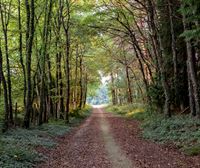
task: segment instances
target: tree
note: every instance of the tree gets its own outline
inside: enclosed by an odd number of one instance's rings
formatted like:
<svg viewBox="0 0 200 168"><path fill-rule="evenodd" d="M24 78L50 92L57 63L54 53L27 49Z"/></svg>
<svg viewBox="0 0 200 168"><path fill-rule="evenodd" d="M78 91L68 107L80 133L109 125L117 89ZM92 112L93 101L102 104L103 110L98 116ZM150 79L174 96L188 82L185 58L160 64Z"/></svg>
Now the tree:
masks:
<svg viewBox="0 0 200 168"><path fill-rule="evenodd" d="M26 104L26 108L24 120L24 126L25 128L29 128L30 126L30 117L32 110L32 98L31 100L32 94L32 85L31 72L31 68L32 54L33 44L35 29L35 4L34 0L27 0L25 1L26 11L26 48L26 71L27 87Z"/></svg>
<svg viewBox="0 0 200 168"><path fill-rule="evenodd" d="M0 85L1 83L3 84L4 96L4 112L5 110L4 114L5 112L4 117L5 115L4 119L4 123L3 132L4 132L8 129L9 125L9 108L7 90L7 84L3 71L3 59L1 47L1 42L0 44Z"/></svg>
<svg viewBox="0 0 200 168"><path fill-rule="evenodd" d="M7 77L8 96L9 115L9 119L8 117L10 123L13 124L13 117L12 100L12 93L11 76L10 65L9 56L8 39L8 28L10 20L11 10L12 1L10 0L7 6L6 2L4 5L1 0L0 3L0 11L1 17L2 29L4 37L5 45L4 43L5 49L6 61Z"/></svg>

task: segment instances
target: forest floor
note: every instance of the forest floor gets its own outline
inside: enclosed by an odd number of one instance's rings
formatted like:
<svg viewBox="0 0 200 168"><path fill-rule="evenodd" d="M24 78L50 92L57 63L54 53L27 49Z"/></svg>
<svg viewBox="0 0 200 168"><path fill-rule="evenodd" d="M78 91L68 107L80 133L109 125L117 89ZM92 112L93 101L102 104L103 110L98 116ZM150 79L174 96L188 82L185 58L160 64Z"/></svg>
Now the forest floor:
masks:
<svg viewBox="0 0 200 168"><path fill-rule="evenodd" d="M48 159L43 163L37 166L41 168L49 167L56 168L112 168L110 167L117 168L200 168L200 156L187 156L185 155L175 148L171 146L157 144L148 140L144 140L141 135L140 122L136 120L131 120L105 112L104 108L94 108L91 116L80 126L59 140L59 145L55 149L49 150L43 148L39 148L38 151L46 155Z"/></svg>

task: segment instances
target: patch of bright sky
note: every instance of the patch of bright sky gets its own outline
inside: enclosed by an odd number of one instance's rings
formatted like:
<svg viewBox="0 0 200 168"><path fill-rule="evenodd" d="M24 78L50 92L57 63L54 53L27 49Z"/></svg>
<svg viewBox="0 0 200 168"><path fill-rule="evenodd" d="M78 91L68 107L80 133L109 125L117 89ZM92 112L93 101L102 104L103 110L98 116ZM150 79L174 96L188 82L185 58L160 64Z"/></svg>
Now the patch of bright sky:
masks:
<svg viewBox="0 0 200 168"><path fill-rule="evenodd" d="M100 70L99 73L101 77L101 81L104 86L109 83L109 82L111 78L110 76L104 76L102 72Z"/></svg>

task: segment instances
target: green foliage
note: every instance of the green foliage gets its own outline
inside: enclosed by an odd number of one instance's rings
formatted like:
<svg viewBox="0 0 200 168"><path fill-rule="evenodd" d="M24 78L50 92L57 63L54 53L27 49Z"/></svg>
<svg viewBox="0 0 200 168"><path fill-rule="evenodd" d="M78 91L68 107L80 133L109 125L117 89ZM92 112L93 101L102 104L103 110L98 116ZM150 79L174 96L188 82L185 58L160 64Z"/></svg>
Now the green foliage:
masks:
<svg viewBox="0 0 200 168"><path fill-rule="evenodd" d="M107 106L106 109L108 112L112 112L119 115L129 118L135 118L140 119L142 120L144 116L142 116L146 113L144 113L145 109L144 111L144 106L141 104L134 103L136 104L131 104L120 106Z"/></svg>
<svg viewBox="0 0 200 168"><path fill-rule="evenodd" d="M194 156L199 154L200 152L200 144L198 144L193 146L187 147L186 147L182 150L184 150L184 153L188 154L186 155Z"/></svg>
<svg viewBox="0 0 200 168"><path fill-rule="evenodd" d="M50 136L54 137L55 136L61 136L65 134L70 131L70 127L65 125L61 125L58 123L57 125L54 121L53 125L52 123L48 124L44 124L41 126L39 128L40 131L44 131L46 133ZM53 142L52 145L53 146L54 146Z"/></svg>
<svg viewBox="0 0 200 168"><path fill-rule="evenodd" d="M50 148L54 147L58 144L54 138L54 137L58 136L62 136L69 132L71 130L72 126L75 126L81 122L88 116L89 116L91 111L91 107L87 106L83 111L79 110L79 118L78 116L74 117L72 117L70 121L70 125L66 125L64 121L62 120L50 120L48 124L44 124L41 126L29 129L29 130L20 128L15 130L10 130L4 134L0 134L0 167L7 168L14 167L19 168L24 167L29 168L33 167L39 162L43 161L45 158L45 156L40 154L41 153L36 152L35 148L41 146L46 148Z"/></svg>
<svg viewBox="0 0 200 168"><path fill-rule="evenodd" d="M156 142L164 144L165 143L170 143L175 145L181 149L184 152L189 155L196 155L200 153L200 120L196 119L195 119L189 115L182 116L180 115L169 118L164 117L164 116L151 111L154 110L149 108L145 109L141 109L141 104L139 107L137 103L132 105L120 106L108 106L107 109L108 111L125 117L132 118L142 121L142 125L141 125L143 132L143 136L145 139L149 139Z"/></svg>
<svg viewBox="0 0 200 168"><path fill-rule="evenodd" d="M3 142L5 143L0 142L0 156L1 154L0 161L0 167L10 168L11 167L21 168L22 167L31 167L35 166L35 163L42 161L44 158L45 157L41 155L29 148L25 149L24 149L22 145L14 145L10 146L10 145L11 144Z"/></svg>
<svg viewBox="0 0 200 168"><path fill-rule="evenodd" d="M200 134L200 128L199 130L200 122L199 120L196 120L189 116L175 116L171 118L166 118L162 116L158 116L160 117L153 117L144 123L142 127L144 128L144 137L152 139L156 141L164 142L167 141L174 141L176 144L176 140L178 141L177 143L186 141L190 136L191 140L192 141L199 140L195 138L199 138Z"/></svg>
<svg viewBox="0 0 200 168"><path fill-rule="evenodd" d="M75 110L74 112L70 113L71 118L70 119L70 125L73 126L79 125L81 122L91 114L92 110L91 106L89 106L87 105L84 109L80 110L80 109Z"/></svg>
<svg viewBox="0 0 200 168"><path fill-rule="evenodd" d="M55 144L52 140L51 141L49 136L47 139L45 134L48 133L48 132L40 130L40 127L37 127L39 128L27 130L23 129L11 130L4 134L1 139L2 139L2 141L12 144L19 144L23 143L23 146L30 146L30 145L34 147L41 146L51 147L55 145ZM48 126L47 129L48 131Z"/></svg>
<svg viewBox="0 0 200 168"><path fill-rule="evenodd" d="M185 32L181 34L181 37L185 37L190 40L195 39L197 38L195 37L200 37L200 28L195 28L197 29L189 30L183 31Z"/></svg>
<svg viewBox="0 0 200 168"><path fill-rule="evenodd" d="M161 115L159 117L158 115L147 119L142 125L144 138L153 140L154 141L161 143L172 143L179 147L180 148L188 154L193 154L193 153L198 151L196 147L196 145L200 143L200 121L196 119L195 119L188 115L184 116L175 116L171 118L166 118Z"/></svg>
<svg viewBox="0 0 200 168"><path fill-rule="evenodd" d="M185 30L182 34L181 36L182 36L189 40L198 40L198 39L200 36L200 29L198 24L196 24L200 18L200 3L199 1L189 0L183 0L182 3L182 5L179 11L183 14L181 15L185 15L185 20L188 25L191 25L187 28L189 28L189 30Z"/></svg>
<svg viewBox="0 0 200 168"><path fill-rule="evenodd" d="M151 97L151 100L153 104L154 105L158 107L162 107L164 103L164 93L163 88L160 81L156 78L156 80L155 78L156 82L151 84L150 86L147 94Z"/></svg>
<svg viewBox="0 0 200 168"><path fill-rule="evenodd" d="M44 156L42 156L35 151L34 148L38 146L51 147L55 146L56 144L57 143L52 140L51 140L49 136L46 132L42 131L37 128L38 129L27 130L23 129L11 130L9 131L5 134L1 135L0 144L1 144L0 151L1 155L0 162L0 167L12 167L14 166L18 168L23 167L32 167L38 162L42 161L44 158Z"/></svg>

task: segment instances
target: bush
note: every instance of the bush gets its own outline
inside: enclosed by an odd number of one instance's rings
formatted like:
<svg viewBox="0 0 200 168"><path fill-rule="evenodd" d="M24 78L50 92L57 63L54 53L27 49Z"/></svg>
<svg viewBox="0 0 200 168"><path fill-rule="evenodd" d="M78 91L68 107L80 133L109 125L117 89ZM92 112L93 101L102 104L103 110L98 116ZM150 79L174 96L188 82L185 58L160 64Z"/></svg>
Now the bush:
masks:
<svg viewBox="0 0 200 168"><path fill-rule="evenodd" d="M75 110L70 113L70 125L75 126L79 124L86 118L90 115L92 110L91 106L86 106L85 108L81 110L79 109Z"/></svg>
<svg viewBox="0 0 200 168"><path fill-rule="evenodd" d="M143 105L139 104L127 104L129 105L117 106L110 106L106 107L106 109L108 112L112 112L119 115L129 118L136 118L140 119L138 118L142 119L144 114L145 109Z"/></svg>

